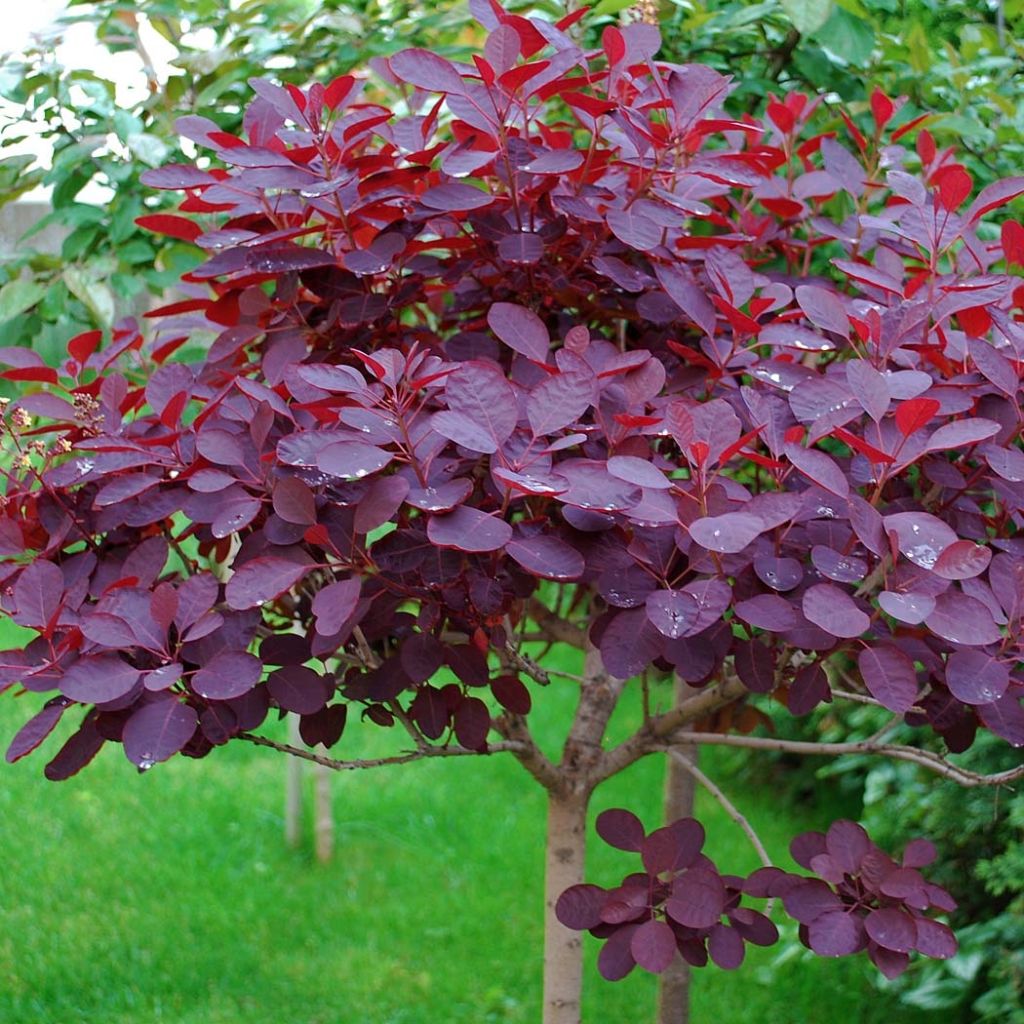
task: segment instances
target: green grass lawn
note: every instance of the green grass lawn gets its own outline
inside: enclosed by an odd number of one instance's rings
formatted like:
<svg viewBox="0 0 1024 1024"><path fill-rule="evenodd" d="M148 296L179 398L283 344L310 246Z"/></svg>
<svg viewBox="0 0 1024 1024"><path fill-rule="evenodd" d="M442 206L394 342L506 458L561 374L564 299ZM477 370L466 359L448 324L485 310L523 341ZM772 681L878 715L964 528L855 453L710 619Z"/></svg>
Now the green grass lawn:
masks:
<svg viewBox="0 0 1024 1024"><path fill-rule="evenodd" d="M140 776L114 746L80 775L62 784L45 782L41 767L61 742L53 738L44 750L0 772L0 1023L7 1024L478 1024L495 1021L534 1022L539 1019L544 799L540 790L510 758L438 761L337 776L332 782L338 841L335 862L323 867L282 842L284 757L237 742L199 762L179 758ZM865 960L782 959L778 948L756 951L739 972L700 971L695 980L693 1022L779 1023L923 1021L874 989ZM603 983L593 970L596 943L589 942L584 1018L591 1024L651 1021L655 980L640 972L617 984ZM717 776L751 818L779 862L790 866L785 843L803 827L820 824L823 809L785 807L771 790ZM661 765L649 758L606 785L593 808L629 804L651 826L657 822ZM737 827L701 792L698 811L709 833L709 851L725 869L751 870L757 862ZM632 868L632 857L593 843L590 879L610 882ZM5 745L40 698L0 696L0 747ZM355 728L334 751L348 757L380 749L383 736L360 737ZM568 691L549 695L562 715L568 710Z"/></svg>

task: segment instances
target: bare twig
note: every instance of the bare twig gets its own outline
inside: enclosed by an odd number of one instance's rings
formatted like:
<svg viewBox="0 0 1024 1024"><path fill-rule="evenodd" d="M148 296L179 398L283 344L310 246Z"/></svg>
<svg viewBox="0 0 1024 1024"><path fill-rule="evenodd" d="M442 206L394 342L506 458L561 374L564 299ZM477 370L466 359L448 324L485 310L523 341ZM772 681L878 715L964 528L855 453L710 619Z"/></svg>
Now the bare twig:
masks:
<svg viewBox="0 0 1024 1024"><path fill-rule="evenodd" d="M289 744L283 744L252 733L240 733L238 738L257 745L266 747L339 771L346 771L402 764L433 758L468 756L485 756L489 754L506 752L518 755L523 752L521 744L514 741L504 741L488 745L487 750L479 751L456 746L440 747L429 746L423 749L382 758L366 759L338 760Z"/></svg>
<svg viewBox="0 0 1024 1024"><path fill-rule="evenodd" d="M1024 765L1002 772L985 775L954 765L938 754L917 748L899 744L883 744L870 740L840 743L832 743L710 733L678 732L671 737L677 743L733 746L821 756L835 756L847 754L864 754L889 757L916 764L966 787L1006 785L1024 776Z"/></svg>
<svg viewBox="0 0 1024 1024"><path fill-rule="evenodd" d="M669 748L667 752L669 756L702 785L719 804L725 812L741 829L747 837L762 863L766 867L774 867L773 863L762 841L748 820L731 801L720 787L689 759L678 750ZM770 916L774 905L774 899L770 899L765 910L766 915Z"/></svg>

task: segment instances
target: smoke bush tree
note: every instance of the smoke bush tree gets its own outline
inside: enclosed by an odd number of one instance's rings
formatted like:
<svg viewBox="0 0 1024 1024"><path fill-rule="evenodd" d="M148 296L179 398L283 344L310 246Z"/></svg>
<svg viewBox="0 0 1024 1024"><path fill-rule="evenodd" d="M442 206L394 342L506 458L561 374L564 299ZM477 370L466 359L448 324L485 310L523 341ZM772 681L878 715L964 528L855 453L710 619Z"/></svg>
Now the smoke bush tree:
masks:
<svg viewBox="0 0 1024 1024"><path fill-rule="evenodd" d="M580 929L605 939L599 966L608 978L685 961L738 967L746 942L772 943L776 926L748 901L779 897L811 949L829 957L865 951L888 977L905 969L910 952L948 958L956 940L931 914L954 904L923 872L935 850L917 839L894 860L849 821L793 840L800 876L770 865L742 879L702 856L703 829L689 818L648 833L629 811L606 812L596 824L604 840L640 855L643 868L609 891L583 882L585 815L593 788L642 757L694 744L892 756L967 785L1008 783L1024 768L984 777L950 760L986 728L1014 746L1024 745L1020 653L1024 604L1024 453L1020 448L1024 227L986 217L1024 191L1024 177L996 182L975 196L965 167L899 116L899 103L876 91L873 134L819 135L807 128L816 103L799 92L768 100L764 121L721 115L730 80L705 66L658 63L658 31L643 23L605 30L602 49L585 53L572 39L573 15L556 24L507 14L496 3L474 2L488 41L469 66L413 49L374 65L397 99L365 100L353 75L302 90L255 80L241 138L196 115L180 120L179 131L217 159L147 171L149 187L185 192L179 213L144 216L143 227L200 245L208 257L183 280L190 297L162 309L151 341L132 322L75 337L56 370L26 349L5 349L6 378L28 385L7 413L8 465L1 531L4 610L39 635L24 649L3 652L0 685L52 695L10 742L9 761L36 749L65 714L81 714L78 728L45 766L49 779L68 778L111 742L142 770L179 753L197 758L239 739L342 768L508 753L549 791L544 1015L549 1024L579 1020ZM802 742L765 736L767 700L801 716L829 700L872 702L915 728L919 744ZM575 716L557 763L539 750L529 728L564 661L547 657L556 643L584 651ZM255 733L270 713L295 713L308 747L335 748L347 727L397 728L410 748L373 762L336 759ZM631 679L643 696L643 721L630 738L606 748L605 727ZM669 708L650 684L675 673L693 689ZM686 766L733 810L725 794L688 761Z"/></svg>

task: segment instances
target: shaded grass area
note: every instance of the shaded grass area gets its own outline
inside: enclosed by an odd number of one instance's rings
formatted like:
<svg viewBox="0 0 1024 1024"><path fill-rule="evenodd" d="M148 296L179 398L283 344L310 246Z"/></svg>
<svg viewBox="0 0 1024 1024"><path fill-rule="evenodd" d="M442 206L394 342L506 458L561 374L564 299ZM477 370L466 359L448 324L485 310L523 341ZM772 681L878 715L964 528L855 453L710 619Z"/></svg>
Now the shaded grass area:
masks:
<svg viewBox="0 0 1024 1024"><path fill-rule="evenodd" d="M539 1020L544 794L510 758L437 761L339 776L333 780L339 851L333 864L316 865L307 850L288 850L282 840L284 758L237 742L199 763L179 758L140 777L116 748L106 749L88 770L64 784L47 783L41 775L45 752L3 769L0 808L4 865L0 878L0 1020L5 1024L241 1024L425 1024ZM777 950L758 951L739 972L701 971L695 980L694 1022L726 1019L796 1024L855 1019L861 1022L924 1020L896 1007L872 988L865 962L791 959L779 965ZM598 979L593 967L596 945L589 940L585 1016L590 1023L651 1021L655 981L639 972L614 986ZM737 780L722 779L762 833L771 854L788 865L784 847L794 832L818 822L821 812L778 805L771 791ZM593 811L628 803L652 826L657 822L662 765L648 758L598 792ZM701 792L698 811L709 832L709 851L727 869L750 870L757 862L735 825ZM631 858L593 842L590 879L610 883L632 868ZM0 698L0 742L5 745L38 697ZM395 739L356 731L342 740L345 755L377 753ZM568 686L546 695L564 719L572 698Z"/></svg>

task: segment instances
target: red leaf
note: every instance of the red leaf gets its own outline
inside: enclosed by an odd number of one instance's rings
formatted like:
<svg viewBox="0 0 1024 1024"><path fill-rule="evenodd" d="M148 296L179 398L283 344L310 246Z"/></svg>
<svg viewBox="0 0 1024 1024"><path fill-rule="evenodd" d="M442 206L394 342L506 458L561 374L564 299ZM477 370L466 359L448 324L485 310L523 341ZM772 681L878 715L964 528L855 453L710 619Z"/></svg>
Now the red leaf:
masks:
<svg viewBox="0 0 1024 1024"><path fill-rule="evenodd" d="M1017 221L1008 220L1003 223L1001 230L1001 243L1006 263L1012 266L1024 267L1024 225Z"/></svg>
<svg viewBox="0 0 1024 1024"><path fill-rule="evenodd" d="M940 403L934 399L919 397L905 401L897 408L895 416L897 426L904 437L909 437L928 423L933 418L940 408Z"/></svg>
<svg viewBox="0 0 1024 1024"><path fill-rule="evenodd" d="M891 464L895 461L894 457L873 446L861 438L840 427L833 430L833 435L853 449L868 457L874 464Z"/></svg>
<svg viewBox="0 0 1024 1024"><path fill-rule="evenodd" d="M876 87L873 91L870 100L871 108L879 134L892 117L895 109L894 103L886 94Z"/></svg>
<svg viewBox="0 0 1024 1024"><path fill-rule="evenodd" d="M192 243L203 232L199 225L189 219L169 214L153 214L136 218L134 223L143 229Z"/></svg>
<svg viewBox="0 0 1024 1024"><path fill-rule="evenodd" d="M940 200L944 208L949 211L956 210L969 195L973 185L972 179L963 166L958 164L952 164L941 171L933 177L938 186Z"/></svg>
<svg viewBox="0 0 1024 1024"><path fill-rule="evenodd" d="M58 373L52 368L44 366L33 367L13 368L3 372L0 376L7 380L15 381L38 382L58 384Z"/></svg>
<svg viewBox="0 0 1024 1024"><path fill-rule="evenodd" d="M102 331L94 330L78 334L68 342L67 348L68 352L80 365L84 365L88 358L97 348L102 338Z"/></svg>
<svg viewBox="0 0 1024 1024"><path fill-rule="evenodd" d="M613 26L607 26L602 33L602 45L610 67L614 66L625 57L627 50L621 31Z"/></svg>

